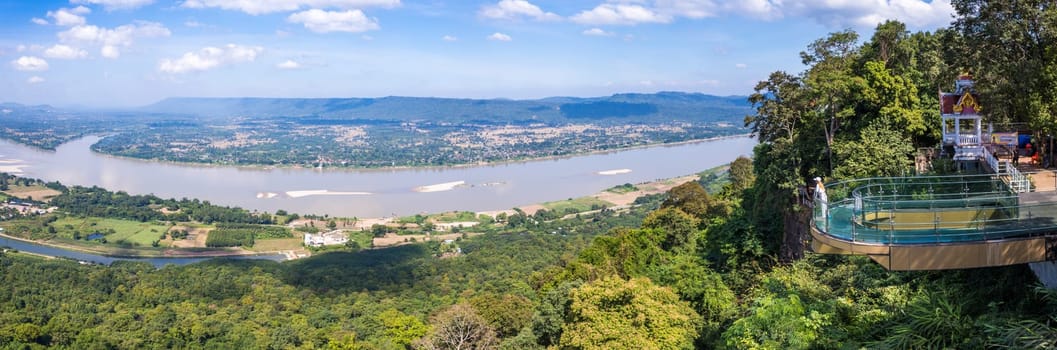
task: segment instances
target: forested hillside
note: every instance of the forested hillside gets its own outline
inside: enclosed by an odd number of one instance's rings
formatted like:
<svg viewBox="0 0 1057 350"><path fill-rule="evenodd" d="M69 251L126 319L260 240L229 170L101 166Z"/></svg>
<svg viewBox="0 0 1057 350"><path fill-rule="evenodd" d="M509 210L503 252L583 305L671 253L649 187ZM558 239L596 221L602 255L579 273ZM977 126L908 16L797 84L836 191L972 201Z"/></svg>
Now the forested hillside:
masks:
<svg viewBox="0 0 1057 350"><path fill-rule="evenodd" d="M750 109L743 96L723 97L695 93L661 92L656 94L620 94L604 97L583 98L571 97L557 97L535 100L430 98L425 97L332 98L170 98L142 108L146 112L194 116L204 118L249 116L262 117L317 117L340 120L355 120L423 121L451 123L563 123L573 120L603 122L610 119L618 120L631 118L637 123L670 122L674 120L689 122L706 122L727 121L743 115Z"/></svg>

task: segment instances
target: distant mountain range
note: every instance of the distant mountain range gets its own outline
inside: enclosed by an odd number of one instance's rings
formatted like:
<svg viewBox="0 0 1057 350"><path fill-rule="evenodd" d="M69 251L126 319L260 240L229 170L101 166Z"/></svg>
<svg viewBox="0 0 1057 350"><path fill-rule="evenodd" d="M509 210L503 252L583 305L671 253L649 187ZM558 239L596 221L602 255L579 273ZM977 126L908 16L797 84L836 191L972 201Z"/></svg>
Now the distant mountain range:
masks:
<svg viewBox="0 0 1057 350"><path fill-rule="evenodd" d="M413 121L500 123L537 121L546 122L598 120L608 120L625 122L660 122L687 121L692 122L739 121L752 110L745 96L715 96L696 93L660 92L652 94L618 94L606 97L583 98L569 97L555 97L533 100L431 98L427 97L330 98L169 98L135 110L141 112L207 117L310 117L332 119L359 119Z"/></svg>

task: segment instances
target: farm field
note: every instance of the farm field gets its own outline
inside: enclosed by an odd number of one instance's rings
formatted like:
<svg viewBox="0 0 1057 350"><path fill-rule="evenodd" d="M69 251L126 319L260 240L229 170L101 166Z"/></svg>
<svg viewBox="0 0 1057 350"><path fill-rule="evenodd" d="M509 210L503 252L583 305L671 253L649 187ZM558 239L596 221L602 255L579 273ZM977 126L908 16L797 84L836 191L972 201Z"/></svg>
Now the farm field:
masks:
<svg viewBox="0 0 1057 350"><path fill-rule="evenodd" d="M50 225L56 229L58 237L75 238L75 232L83 239L93 233L102 233L108 242L117 243L123 241L133 245L150 246L155 240L159 240L163 234L172 226L155 222L142 222L120 219L90 217L86 218L72 217L68 216L60 218Z"/></svg>

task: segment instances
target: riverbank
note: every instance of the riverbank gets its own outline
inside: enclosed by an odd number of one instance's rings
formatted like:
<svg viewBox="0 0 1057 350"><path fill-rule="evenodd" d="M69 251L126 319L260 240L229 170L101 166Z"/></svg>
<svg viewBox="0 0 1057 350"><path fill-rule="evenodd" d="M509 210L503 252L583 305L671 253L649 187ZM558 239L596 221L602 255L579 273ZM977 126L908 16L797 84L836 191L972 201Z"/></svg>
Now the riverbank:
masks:
<svg viewBox="0 0 1057 350"><path fill-rule="evenodd" d="M254 252L241 249L170 248L123 248L114 246L77 244L56 239L44 240L33 240L0 233L0 237L15 241L81 253L97 255L113 258L131 258L135 259L152 258L205 258L232 257L282 254L282 251L270 252ZM36 255L55 257L50 255L38 254Z"/></svg>
<svg viewBox="0 0 1057 350"><path fill-rule="evenodd" d="M145 247L129 248L98 244L66 241L62 239L32 240L0 233L0 237L28 244L117 259L190 259L237 258L282 255L286 261L311 256L300 244L295 249L284 245L282 249L266 250L257 250L242 248L149 248ZM635 184L633 191L614 191L607 189L588 196L519 206L515 208L531 215L542 209L555 210L569 206L565 203L600 203L608 208L615 209L629 208L639 196L663 193L680 184L699 179L696 174ZM373 248L382 249L417 242L432 240L453 240L464 235L461 233L443 233L428 235L423 234L401 235L390 234L372 239ZM368 230L375 224L386 225L396 223L397 217L357 218L353 224L342 228L352 230ZM486 215L494 218L500 214L512 215L516 213L515 209L476 211L475 216ZM482 234L466 225L465 235L474 236ZM50 258L61 258L61 256L30 252L35 255ZM314 226L321 227L325 225L325 221L313 222ZM587 210L582 213L587 214L598 211ZM348 218L331 218L340 221ZM293 239L299 244L301 239Z"/></svg>

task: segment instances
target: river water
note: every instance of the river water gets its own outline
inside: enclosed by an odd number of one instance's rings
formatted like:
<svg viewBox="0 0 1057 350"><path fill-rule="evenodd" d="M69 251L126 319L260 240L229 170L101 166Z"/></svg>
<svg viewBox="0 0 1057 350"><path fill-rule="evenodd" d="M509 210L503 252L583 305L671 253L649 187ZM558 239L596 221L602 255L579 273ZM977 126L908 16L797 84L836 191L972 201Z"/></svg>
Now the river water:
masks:
<svg viewBox="0 0 1057 350"><path fill-rule="evenodd" d="M194 263L212 259L259 259L277 261L285 260L285 256L277 254L249 256L222 257L180 258L139 258L141 257L130 258L112 257L69 250L11 239L4 237L0 237L0 247L9 247L20 251L33 253L55 257L62 257L82 261L108 265L116 261L138 261L147 262L156 267L162 267L166 265L182 265Z"/></svg>
<svg viewBox="0 0 1057 350"><path fill-rule="evenodd" d="M461 210L478 211L507 209L523 205L589 195L613 186L687 175L733 161L738 155L750 155L757 141L746 136L705 142L653 147L564 158L468 167L367 170L342 169L254 168L191 165L120 158L93 153L89 147L100 138L89 136L59 146L56 151L44 151L0 139L0 170L22 170L20 175L70 185L96 186L138 194L152 193L163 198L198 198L212 203L270 212L282 209L295 213L353 217L376 217ZM421 187L458 182L464 183L449 190L420 193Z"/></svg>

